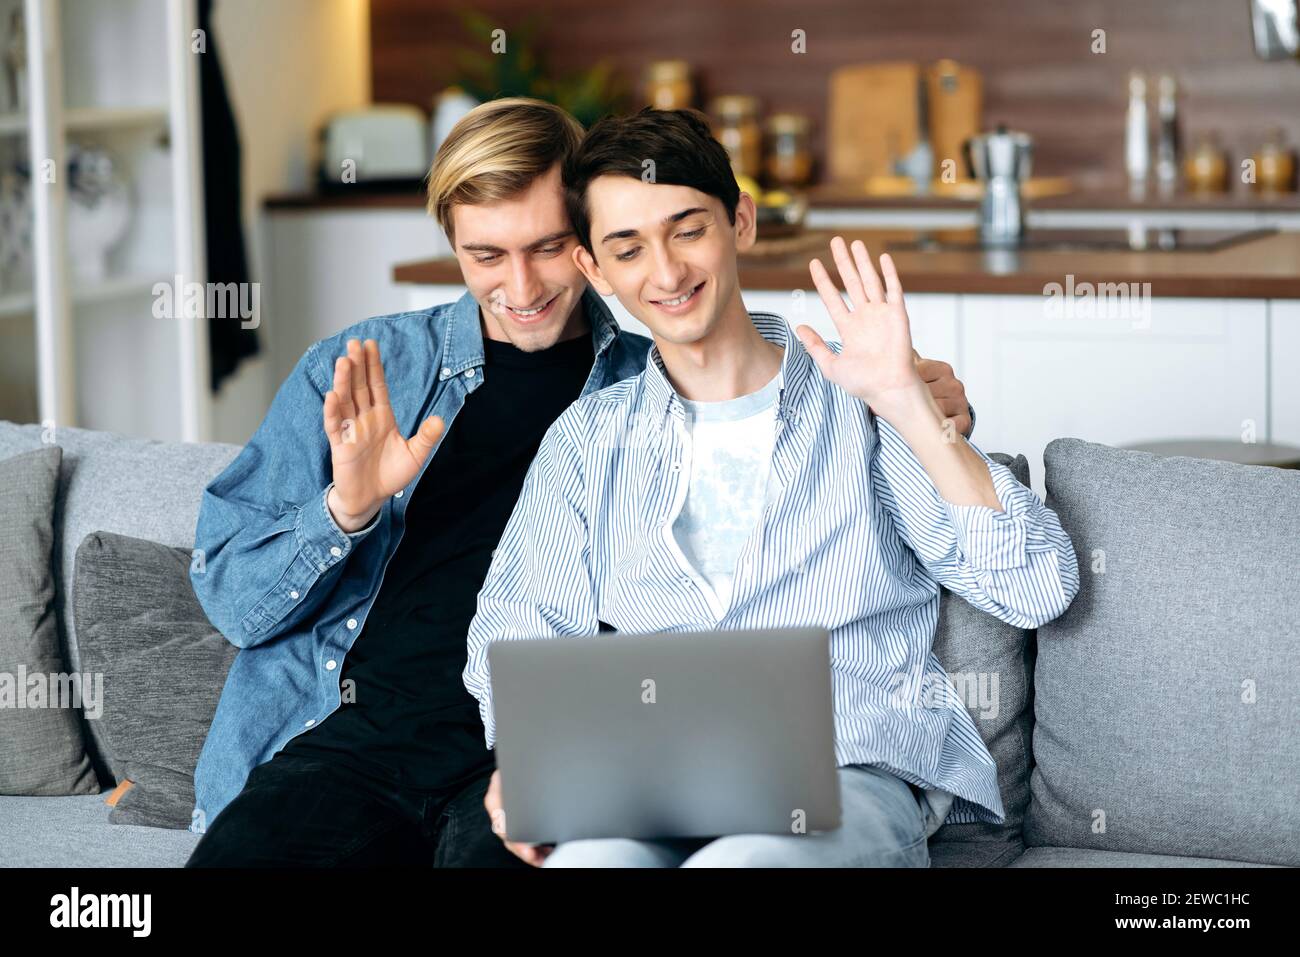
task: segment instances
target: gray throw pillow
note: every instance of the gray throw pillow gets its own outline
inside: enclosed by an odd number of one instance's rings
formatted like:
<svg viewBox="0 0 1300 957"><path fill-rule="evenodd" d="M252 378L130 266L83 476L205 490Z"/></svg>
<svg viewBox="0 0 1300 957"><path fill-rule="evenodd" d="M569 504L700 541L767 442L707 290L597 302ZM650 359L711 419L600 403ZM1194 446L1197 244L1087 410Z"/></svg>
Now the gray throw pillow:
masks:
<svg viewBox="0 0 1300 957"><path fill-rule="evenodd" d="M1075 544L1081 576L1080 592L1066 613L1038 631L1032 801L1026 820L1026 844L1300 866L1300 604L1300 472L1115 449L1074 439L1057 439L1045 451L1047 497Z"/></svg>
<svg viewBox="0 0 1300 957"><path fill-rule="evenodd" d="M68 673L58 636L51 559L54 541L53 520L62 450L54 445L0 460L0 795L46 796L99 793L100 787L86 751L80 723L83 692L93 696L96 683Z"/></svg>
<svg viewBox="0 0 1300 957"><path fill-rule="evenodd" d="M998 767L998 781L1006 818L1002 826L981 822L951 822L952 815L967 803L957 798L946 823L928 841L933 866L1004 866L1023 853L1022 825L1030 797L1029 786L1031 763L1033 632L1012 626L980 610L943 588L933 650L961 696L978 732ZM990 452L990 458L1007 467L1023 486L1031 486L1027 458Z"/></svg>
<svg viewBox="0 0 1300 957"><path fill-rule="evenodd" d="M133 782L110 814L110 823L187 829L194 804L194 771L230 666L238 651L209 622L192 589L189 577L191 551L106 532L88 534L76 551L74 591L75 623L83 664L104 674L104 709L98 725L120 775Z"/></svg>

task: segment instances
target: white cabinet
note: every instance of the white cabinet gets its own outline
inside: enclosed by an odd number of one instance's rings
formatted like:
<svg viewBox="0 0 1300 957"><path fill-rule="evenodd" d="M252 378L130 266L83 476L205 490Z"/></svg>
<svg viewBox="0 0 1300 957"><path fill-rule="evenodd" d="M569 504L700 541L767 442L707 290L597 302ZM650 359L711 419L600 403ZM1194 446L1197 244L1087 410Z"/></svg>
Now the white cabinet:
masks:
<svg viewBox="0 0 1300 957"><path fill-rule="evenodd" d="M1269 432L1271 441L1300 446L1300 300L1274 300L1269 302L1269 358L1268 377L1271 395Z"/></svg>
<svg viewBox="0 0 1300 957"><path fill-rule="evenodd" d="M264 309L267 319L262 328L269 354L270 377L278 385L311 344L365 318L424 307L432 302L411 306L411 287L394 283L392 276L394 264L451 255L451 248L437 223L422 210L381 210L311 209L302 211L268 210L265 223L267 279L264 285Z"/></svg>
<svg viewBox="0 0 1300 957"><path fill-rule="evenodd" d="M941 359L956 366L959 337L958 326L958 297L944 294L913 294L906 297L915 348L925 357ZM782 316L793 328L806 323L828 341L839 340L840 336L809 277L809 288L785 292L759 291L742 291L747 310L770 312Z"/></svg>
<svg viewBox="0 0 1300 957"><path fill-rule="evenodd" d="M1075 437L1112 446L1164 438L1241 438L1245 433L1262 442L1268 433L1268 303L1262 300L1151 298L1149 317L1059 317L1046 314L1044 296L961 296L960 375L977 410L976 444L986 451L1023 452L1030 461L1035 489L1042 494L1042 449L1055 437Z"/></svg>

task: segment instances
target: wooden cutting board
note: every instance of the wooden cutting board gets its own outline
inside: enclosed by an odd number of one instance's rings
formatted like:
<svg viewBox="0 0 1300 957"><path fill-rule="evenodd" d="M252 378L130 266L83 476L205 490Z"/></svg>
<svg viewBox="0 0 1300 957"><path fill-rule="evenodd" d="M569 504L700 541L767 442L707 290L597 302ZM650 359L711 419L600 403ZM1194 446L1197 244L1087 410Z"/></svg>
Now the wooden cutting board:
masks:
<svg viewBox="0 0 1300 957"><path fill-rule="evenodd" d="M918 85L921 74L919 65L914 62L901 61L845 66L833 72L829 86L828 149L828 175L832 182L861 187L870 176L893 174L895 162L908 154L916 145L918 137Z"/></svg>
<svg viewBox="0 0 1300 957"><path fill-rule="evenodd" d="M969 175L962 149L964 140L981 132L982 122L982 78L978 70L963 66L951 60L940 60L925 69L925 81L927 85L930 136L934 159L934 177L940 180L943 170L943 160L950 159L954 160L956 181L969 180Z"/></svg>

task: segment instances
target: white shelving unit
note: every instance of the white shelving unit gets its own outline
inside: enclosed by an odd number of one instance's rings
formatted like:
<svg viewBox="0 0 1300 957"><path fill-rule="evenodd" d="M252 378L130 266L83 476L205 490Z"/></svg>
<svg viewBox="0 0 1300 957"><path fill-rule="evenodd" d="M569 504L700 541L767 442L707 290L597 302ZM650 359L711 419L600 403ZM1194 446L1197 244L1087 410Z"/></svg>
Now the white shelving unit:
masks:
<svg viewBox="0 0 1300 957"><path fill-rule="evenodd" d="M32 225L31 274L0 289L0 418L31 418L61 426L75 425L164 439L201 440L210 436L207 340L203 318L155 318L155 285L206 281L198 73L200 52L195 52L196 0L22 0L26 33L28 102L26 112L0 112L0 158L25 155L31 174ZM132 210L129 231L108 253L108 274L87 281L71 256L68 232L67 146L70 141L100 146L112 156L120 174L129 180ZM6 40L13 0L0 0L0 39ZM37 175L45 167L57 171L52 183Z"/></svg>
<svg viewBox="0 0 1300 957"><path fill-rule="evenodd" d="M165 127L169 120L169 111L164 107L147 107L111 108L84 107L65 110L63 115L65 131L80 131L136 127ZM0 113L0 135L27 134L28 115L24 112Z"/></svg>

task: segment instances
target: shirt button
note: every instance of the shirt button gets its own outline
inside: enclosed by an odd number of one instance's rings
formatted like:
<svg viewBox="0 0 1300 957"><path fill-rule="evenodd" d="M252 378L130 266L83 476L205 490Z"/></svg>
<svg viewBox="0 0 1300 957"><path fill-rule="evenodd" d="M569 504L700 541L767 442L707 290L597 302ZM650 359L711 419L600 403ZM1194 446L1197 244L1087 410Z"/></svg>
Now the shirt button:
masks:
<svg viewBox="0 0 1300 957"><path fill-rule="evenodd" d="M680 464L674 463L671 467L670 472L676 473L680 471Z"/></svg>
<svg viewBox="0 0 1300 957"><path fill-rule="evenodd" d="M327 661L325 666L327 670L332 671L337 667L337 661L332 659Z"/></svg>
<svg viewBox="0 0 1300 957"><path fill-rule="evenodd" d="M324 571L328 568L327 567L326 563L320 563L319 565L319 569L320 571Z"/></svg>
<svg viewBox="0 0 1300 957"><path fill-rule="evenodd" d="M299 598L299 592L295 590L290 592L290 597L295 600Z"/></svg>
<svg viewBox="0 0 1300 957"><path fill-rule="evenodd" d="M357 620L354 618L349 618L346 623L348 630L355 630L357 626Z"/></svg>
<svg viewBox="0 0 1300 957"><path fill-rule="evenodd" d="M679 580L681 584L685 585L690 583L690 580L688 576L682 576Z"/></svg>
<svg viewBox="0 0 1300 957"><path fill-rule="evenodd" d="M335 557L340 557L342 553L341 549L337 546L332 546L330 550L331 555Z"/></svg>
<svg viewBox="0 0 1300 957"><path fill-rule="evenodd" d="M315 719L308 719L305 723L305 727L310 727L315 724Z"/></svg>
<svg viewBox="0 0 1300 957"><path fill-rule="evenodd" d="M395 493L395 497L401 499L404 495L404 490L399 490Z"/></svg>
<svg viewBox="0 0 1300 957"><path fill-rule="evenodd" d="M444 367L441 371L441 377L445 378L451 375L451 371L448 367Z"/></svg>
<svg viewBox="0 0 1300 957"><path fill-rule="evenodd" d="M465 372L465 378L473 378L475 375L475 369L470 369Z"/></svg>

